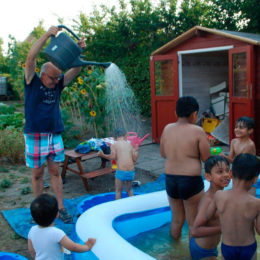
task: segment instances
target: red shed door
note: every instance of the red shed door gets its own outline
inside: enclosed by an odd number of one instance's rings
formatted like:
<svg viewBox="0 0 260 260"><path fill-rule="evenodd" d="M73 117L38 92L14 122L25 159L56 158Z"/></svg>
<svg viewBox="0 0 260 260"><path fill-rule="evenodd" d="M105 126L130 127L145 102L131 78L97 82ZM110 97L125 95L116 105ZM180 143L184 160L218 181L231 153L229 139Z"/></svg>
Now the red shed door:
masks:
<svg viewBox="0 0 260 260"><path fill-rule="evenodd" d="M165 55L161 56L151 57L150 61L151 93L152 119L152 132L153 140L158 143L160 140L161 135L164 128L167 124L176 121L175 109L177 100L179 95L178 90L177 65L178 67L177 55Z"/></svg>
<svg viewBox="0 0 260 260"><path fill-rule="evenodd" d="M244 47L234 48L229 51L229 90L230 98L229 109L230 113L229 117L229 131L230 141L235 137L234 133L234 129L235 125L237 119L242 116L246 116L254 118L254 97L253 74L253 68L254 70L253 61L253 46L246 46Z"/></svg>

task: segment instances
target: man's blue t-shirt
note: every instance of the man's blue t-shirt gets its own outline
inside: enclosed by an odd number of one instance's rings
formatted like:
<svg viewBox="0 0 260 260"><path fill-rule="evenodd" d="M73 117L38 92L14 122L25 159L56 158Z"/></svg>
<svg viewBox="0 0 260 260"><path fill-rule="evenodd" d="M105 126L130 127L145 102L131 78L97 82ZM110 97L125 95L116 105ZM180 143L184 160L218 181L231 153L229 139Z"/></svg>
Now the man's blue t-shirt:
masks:
<svg viewBox="0 0 260 260"><path fill-rule="evenodd" d="M61 78L55 88L48 88L44 86L39 77L36 73L28 86L25 81L25 124L24 133L59 133L64 131L64 127L63 122L61 117L60 104L60 96L64 86L63 87L64 76Z"/></svg>

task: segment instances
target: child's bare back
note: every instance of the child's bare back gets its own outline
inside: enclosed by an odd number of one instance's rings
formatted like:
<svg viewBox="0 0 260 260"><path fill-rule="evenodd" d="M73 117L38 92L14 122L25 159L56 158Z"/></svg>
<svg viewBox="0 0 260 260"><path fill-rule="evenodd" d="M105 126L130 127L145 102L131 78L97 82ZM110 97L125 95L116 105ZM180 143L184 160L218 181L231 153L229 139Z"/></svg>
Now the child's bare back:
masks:
<svg viewBox="0 0 260 260"><path fill-rule="evenodd" d="M201 128L195 125L198 117L199 105L196 99L191 96L183 96L178 99L176 106L176 114L179 120L175 123L169 124L164 128L161 138L160 145L160 152L162 157L166 158L165 167L164 166L166 177L166 190L172 212L174 212L171 223L171 236L175 239L179 239L181 235L181 231L184 223L185 217L189 227L189 231L192 226L197 213L197 206L203 194L204 184L201 175L201 160L205 161L210 155L210 147L205 134Z"/></svg>
<svg viewBox="0 0 260 260"><path fill-rule="evenodd" d="M125 140L123 139L119 139L119 140L115 142L116 143L112 145L111 150L112 153L115 152L115 155L118 169L124 171L131 171L135 168L134 167L133 148L131 144Z"/></svg>
<svg viewBox="0 0 260 260"><path fill-rule="evenodd" d="M162 155L165 155L166 159L165 168L165 173L168 174L182 175L197 176L201 175L201 159L204 161L210 156L209 151L209 144L207 140L205 132L199 127L195 125L179 120L178 122L167 125L164 130L161 141L161 147Z"/></svg>
<svg viewBox="0 0 260 260"><path fill-rule="evenodd" d="M254 220L257 218L260 211L260 200L256 198L251 195L246 191L243 192L234 190L228 190L226 191L218 191L215 196L217 211L219 215L222 229L222 239L223 243L227 245L238 246L246 246L251 244L255 242L254 224Z"/></svg>
<svg viewBox="0 0 260 260"><path fill-rule="evenodd" d="M256 156L248 153L242 153L235 157L232 167L233 185L231 190L223 191L217 191L212 202L209 206L206 213L208 221L217 213L219 216L222 234L222 241L221 248L223 259L256 259L256 251L257 247L254 227L259 235L260 228L260 200L249 194L249 190L257 180L260 169L260 161Z"/></svg>

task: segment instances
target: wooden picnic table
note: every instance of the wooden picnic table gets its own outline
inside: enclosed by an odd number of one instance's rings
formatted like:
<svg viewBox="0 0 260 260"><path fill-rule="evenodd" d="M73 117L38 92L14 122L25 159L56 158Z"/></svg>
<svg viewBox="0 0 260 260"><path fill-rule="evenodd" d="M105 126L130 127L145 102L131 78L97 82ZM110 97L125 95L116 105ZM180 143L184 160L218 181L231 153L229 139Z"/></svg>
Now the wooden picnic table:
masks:
<svg viewBox="0 0 260 260"><path fill-rule="evenodd" d="M67 169L68 170L77 174L81 177L84 184L86 190L89 191L90 189L88 183L88 179L90 179L107 174L114 172L114 170L110 167L106 167L104 162L103 167L99 169L89 172L85 172L82 166L82 162L88 160L99 157L97 151L91 151L86 154L79 153L74 151L75 150L66 150L65 153L65 160L63 164L64 165L61 165L62 169L62 173L61 174L63 181L64 179L65 181ZM73 163L76 163L78 169L76 170L68 166Z"/></svg>

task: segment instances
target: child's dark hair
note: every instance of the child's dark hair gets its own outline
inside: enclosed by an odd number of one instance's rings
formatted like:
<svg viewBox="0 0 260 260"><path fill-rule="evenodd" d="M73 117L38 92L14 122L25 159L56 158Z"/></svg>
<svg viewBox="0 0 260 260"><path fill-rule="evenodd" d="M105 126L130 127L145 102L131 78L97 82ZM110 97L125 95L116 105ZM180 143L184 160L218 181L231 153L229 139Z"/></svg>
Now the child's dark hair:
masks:
<svg viewBox="0 0 260 260"><path fill-rule="evenodd" d="M58 211L58 205L57 200L54 196L45 193L40 195L37 198L32 201L30 208L31 214L35 222L39 225L45 227L49 226L55 219L57 215Z"/></svg>
<svg viewBox="0 0 260 260"><path fill-rule="evenodd" d="M226 164L228 166L230 165L229 161L225 157L217 155L213 155L215 156L210 156L206 161L204 166L205 168L205 172L210 174L213 167L220 164L222 162Z"/></svg>
<svg viewBox="0 0 260 260"><path fill-rule="evenodd" d="M123 128L118 128L116 129L115 129L114 133L114 137L117 138L121 137L126 135L126 130Z"/></svg>
<svg viewBox="0 0 260 260"><path fill-rule="evenodd" d="M248 181L252 180L259 175L260 169L260 162L258 158L254 155L246 153L242 154L239 154L239 155L235 157L232 167L233 177L239 179Z"/></svg>
<svg viewBox="0 0 260 260"><path fill-rule="evenodd" d="M249 129L247 130L254 129L254 125L255 125L254 119L253 119L249 117L244 116L239 118L238 118L236 122L237 126L240 123L245 127Z"/></svg>
<svg viewBox="0 0 260 260"><path fill-rule="evenodd" d="M176 109L176 113L178 117L188 117L194 112L199 111L199 105L197 101L194 97L190 96L184 96L180 98L179 98L177 102Z"/></svg>

